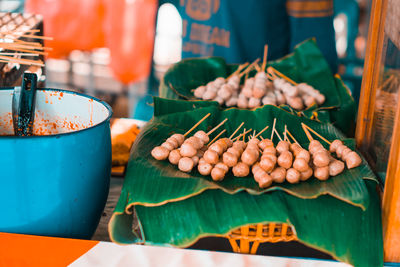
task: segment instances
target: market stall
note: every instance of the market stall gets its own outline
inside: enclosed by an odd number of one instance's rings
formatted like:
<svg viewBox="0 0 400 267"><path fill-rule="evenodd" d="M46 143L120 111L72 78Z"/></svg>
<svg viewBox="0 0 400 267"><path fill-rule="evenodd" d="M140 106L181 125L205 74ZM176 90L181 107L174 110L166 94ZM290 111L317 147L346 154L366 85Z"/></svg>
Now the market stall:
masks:
<svg viewBox="0 0 400 267"><path fill-rule="evenodd" d="M208 101L154 98L155 117L142 129L133 147L120 199L109 225L111 239L119 244L138 243L187 247L203 236L219 236L228 238L235 252L256 253L259 242L299 241L330 254L335 258L357 265L382 265L381 233L374 228L380 224L379 196L375 189L378 181L364 160L353 166L349 165L344 154L341 159L346 162L347 167L338 172L330 171L326 176L319 174L329 163L319 163L319 157L310 142L332 150L333 141L345 144L349 152L354 148L354 140L346 138L334 124L348 131L354 115L354 103L339 78L332 75L312 40L298 46L295 54L273 63L278 72L300 83L309 83L316 88L324 88L327 99L326 107L315 104L302 112L284 104L280 106L266 105L254 109L221 108L218 102ZM207 145L203 157L204 163L186 168L183 159L197 154L190 155L182 140L169 148L168 142L179 136L187 135L187 141L203 133L209 135L205 143L214 138L221 138L214 143L236 136L246 142L246 132L240 135L237 130L243 125L252 132L246 147L251 147L251 142L262 142L269 139L273 150L278 150L276 167L264 167L262 154L259 171L255 171L258 155L252 160L244 158L248 149L241 150L241 155L231 166L225 159L226 147L214 161L208 156L214 145ZM161 90L185 98L181 88L194 88L213 80L220 75L224 77L235 71L226 67L221 60L221 67L214 69L219 58L187 60L177 64L166 75ZM285 153L278 148L285 143L295 143L311 152L314 169L314 177L306 176L298 181L289 174L308 170L307 163L305 169L291 162L286 166L284 162ZM236 174L235 169L241 164L247 167L247 174ZM223 166L227 168L222 177L213 173ZM274 176L275 169L285 173L281 179ZM174 160L173 149L179 147L178 160ZM203 174L203 167L211 166L212 170ZM290 147L297 159L301 157ZM340 123L332 123L336 117ZM197 128L190 133L194 124ZM233 169L230 173L227 163ZM255 172L262 172L258 177ZM192 94L188 89L186 95ZM162 156L164 150L169 152ZM260 141L258 135L265 140ZM352 152L356 158L358 153ZM261 150L267 149L260 145Z"/></svg>

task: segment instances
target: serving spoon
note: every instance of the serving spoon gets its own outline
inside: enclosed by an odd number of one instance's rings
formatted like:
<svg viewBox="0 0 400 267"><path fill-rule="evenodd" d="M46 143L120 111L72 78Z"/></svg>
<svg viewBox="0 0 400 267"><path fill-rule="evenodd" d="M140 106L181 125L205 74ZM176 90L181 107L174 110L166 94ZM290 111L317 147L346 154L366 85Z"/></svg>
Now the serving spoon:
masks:
<svg viewBox="0 0 400 267"><path fill-rule="evenodd" d="M14 132L14 136L32 136L33 126L35 115L35 105L37 82L37 78L36 74L32 73L24 73L23 75L21 87L15 87L13 92L12 107L12 113Z"/></svg>

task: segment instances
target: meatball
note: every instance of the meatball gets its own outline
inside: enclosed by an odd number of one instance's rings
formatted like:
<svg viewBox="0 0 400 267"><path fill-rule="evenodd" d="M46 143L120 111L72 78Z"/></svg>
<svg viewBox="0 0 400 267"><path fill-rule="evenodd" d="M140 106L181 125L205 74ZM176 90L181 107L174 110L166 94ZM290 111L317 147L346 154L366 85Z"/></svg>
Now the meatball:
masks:
<svg viewBox="0 0 400 267"><path fill-rule="evenodd" d="M174 134L170 137L176 139L178 142L178 147L182 145L185 139L184 135L180 134Z"/></svg>
<svg viewBox="0 0 400 267"><path fill-rule="evenodd" d="M350 169L360 166L362 162L362 161L361 157L355 152L353 151L349 153L346 158L346 164L349 170Z"/></svg>
<svg viewBox="0 0 400 267"><path fill-rule="evenodd" d="M209 142L209 138L207 134L203 131L197 131L194 136L202 140L203 144L205 144Z"/></svg>
<svg viewBox="0 0 400 267"><path fill-rule="evenodd" d="M299 172L303 172L307 170L309 167L308 162L304 161L306 160L302 158L296 158L293 163L293 168L299 171Z"/></svg>
<svg viewBox="0 0 400 267"><path fill-rule="evenodd" d="M225 163L228 167L232 167L236 165L238 160L238 156L235 155L229 152L225 152L223 155L223 163Z"/></svg>
<svg viewBox="0 0 400 267"><path fill-rule="evenodd" d="M180 152L181 156L186 157L192 157L196 155L197 153L197 149L190 143L184 142L186 143L183 143L180 149Z"/></svg>
<svg viewBox="0 0 400 267"><path fill-rule="evenodd" d="M201 86L197 87L194 91L194 96L197 98L202 98L204 93L206 92L206 87L204 86Z"/></svg>
<svg viewBox="0 0 400 267"><path fill-rule="evenodd" d="M179 170L180 170L184 172L189 172L193 169L194 165L194 163L192 159L188 157L182 157L179 161L178 166Z"/></svg>
<svg viewBox="0 0 400 267"><path fill-rule="evenodd" d="M313 172L312 168L308 168L306 171L302 172L300 172L300 179L301 181L305 181L309 179L313 174Z"/></svg>
<svg viewBox="0 0 400 267"><path fill-rule="evenodd" d="M204 158L207 163L213 164L217 164L219 160L219 156L216 152L211 150L207 150L204 154L203 158Z"/></svg>
<svg viewBox="0 0 400 267"><path fill-rule="evenodd" d="M269 174L265 173L261 175L262 176L257 177L256 181L258 182L260 188L267 188L272 185L273 180L271 176Z"/></svg>
<svg viewBox="0 0 400 267"><path fill-rule="evenodd" d="M160 146L158 146L152 149L151 154L155 159L160 160L164 160L168 158L170 152L167 148Z"/></svg>
<svg viewBox="0 0 400 267"><path fill-rule="evenodd" d="M179 149L174 149L176 150L172 150L169 154L168 158L170 163L174 165L177 165L178 164L180 159L181 159L181 155L180 154Z"/></svg>
<svg viewBox="0 0 400 267"><path fill-rule="evenodd" d="M213 167L211 164L207 163L199 163L198 168L199 173L202 175L206 176L211 174L211 169L212 171Z"/></svg>
<svg viewBox="0 0 400 267"><path fill-rule="evenodd" d="M331 176L335 176L343 172L345 166L343 162L339 160L332 160L330 164L329 165L329 175Z"/></svg>
<svg viewBox="0 0 400 267"><path fill-rule="evenodd" d="M253 150L248 148L246 148L246 150L242 153L241 158L242 162L250 166L254 164L258 159L259 158L259 154L258 151Z"/></svg>
<svg viewBox="0 0 400 267"><path fill-rule="evenodd" d="M232 168L232 171L235 177L244 177L248 176L250 171L249 166L243 163L244 162L239 162L237 165Z"/></svg>
<svg viewBox="0 0 400 267"><path fill-rule="evenodd" d="M289 151L290 144L288 143L290 142L284 141L280 141L276 147L276 149L280 155L283 151Z"/></svg>
<svg viewBox="0 0 400 267"><path fill-rule="evenodd" d="M314 170L314 177L315 177L320 180L327 180L329 177L329 167L327 166L323 167L316 167Z"/></svg>
<svg viewBox="0 0 400 267"><path fill-rule="evenodd" d="M271 172L271 174L270 174L274 182L279 183L283 183L285 181L286 175L286 169L282 167L277 167L276 169Z"/></svg>
<svg viewBox="0 0 400 267"><path fill-rule="evenodd" d="M333 141L330 146L330 152L332 153L336 152L336 150L338 147L343 145L343 142L340 140L337 139Z"/></svg>
<svg viewBox="0 0 400 267"><path fill-rule="evenodd" d="M300 172L293 168L289 168L286 173L286 179L288 182L293 184L294 183L298 183L300 180Z"/></svg>
<svg viewBox="0 0 400 267"><path fill-rule="evenodd" d="M326 150L321 150L317 152L313 155L313 164L318 167L323 167L328 166L330 161L329 156L329 152Z"/></svg>
<svg viewBox="0 0 400 267"><path fill-rule="evenodd" d="M160 145L170 151L176 148L174 145L174 143L167 141L161 144L163 145Z"/></svg>
<svg viewBox="0 0 400 267"><path fill-rule="evenodd" d="M274 145L272 141L268 139L265 139L261 141L258 144L259 148L262 150L263 150L268 147L273 147Z"/></svg>
<svg viewBox="0 0 400 267"><path fill-rule="evenodd" d="M284 167L282 168L289 169L292 165L293 157L291 152L287 151L283 151L280 155L277 160L279 166Z"/></svg>
<svg viewBox="0 0 400 267"><path fill-rule="evenodd" d="M262 158L260 162L260 166L264 171L268 173L272 171L274 169L275 165L275 164L271 159L267 158Z"/></svg>
<svg viewBox="0 0 400 267"><path fill-rule="evenodd" d="M215 167L214 167L211 172L211 176L214 181L222 181L224 178L226 173L223 169Z"/></svg>

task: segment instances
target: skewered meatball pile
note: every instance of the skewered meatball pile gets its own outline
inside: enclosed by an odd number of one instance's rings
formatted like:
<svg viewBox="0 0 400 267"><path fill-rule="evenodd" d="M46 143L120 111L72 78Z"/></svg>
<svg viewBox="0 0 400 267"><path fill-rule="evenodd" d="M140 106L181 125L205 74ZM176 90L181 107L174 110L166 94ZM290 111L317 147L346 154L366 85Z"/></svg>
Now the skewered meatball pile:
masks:
<svg viewBox="0 0 400 267"><path fill-rule="evenodd" d="M261 188L268 188L273 182L282 184L285 180L290 183L296 183L307 180L312 176L324 181L343 172L345 168L345 162L348 169L354 168L360 165L362 161L359 155L344 145L342 141L336 140L331 143L329 152L318 140L312 140L309 145L308 151L296 143L292 143L282 139L275 147L273 141L269 139L260 140L254 136L247 143L241 140L232 141L228 138L220 138L212 144L207 146L209 139L208 135L203 131L199 131L185 140L184 135L174 134L160 146L154 148L151 153L156 160L163 160L168 159L172 165L177 165L182 172L191 172L196 166L200 174L206 176L210 175L214 181L222 181L230 170L235 177L247 177L251 172L255 180ZM336 153L337 158L333 157L330 153Z"/></svg>
<svg viewBox="0 0 400 267"><path fill-rule="evenodd" d="M302 110L309 107L315 103L321 106L325 101L325 96L310 85L304 83L300 83L295 85L282 78L275 75L268 76L265 71L258 71L254 77L245 79L243 86L240 86L240 74L234 74L227 79L220 77L210 82L205 86L200 86L194 90L194 96L200 99L217 101L220 105L224 105L228 107L237 107L245 109L249 108L252 109L266 104L278 106L283 104L287 104L294 109L298 110Z"/></svg>

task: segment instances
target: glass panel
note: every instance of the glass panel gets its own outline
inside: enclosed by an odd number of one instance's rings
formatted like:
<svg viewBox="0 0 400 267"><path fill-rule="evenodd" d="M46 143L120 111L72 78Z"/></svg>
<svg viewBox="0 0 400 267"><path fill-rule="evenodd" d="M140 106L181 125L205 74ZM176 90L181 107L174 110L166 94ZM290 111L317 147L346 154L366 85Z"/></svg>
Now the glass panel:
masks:
<svg viewBox="0 0 400 267"><path fill-rule="evenodd" d="M375 163L374 169L382 180L384 183L386 174L395 119L398 102L398 97L400 82L400 49L399 51L400 38L391 33L394 21L388 18L393 12L388 12L385 25L385 34L383 48L381 52L382 54L382 62L381 62L378 86L376 93L375 104L371 136L371 142L368 148L369 155L370 155ZM388 11L392 9L391 4L400 7L400 2L389 1ZM395 24L398 24L396 20Z"/></svg>

